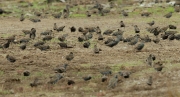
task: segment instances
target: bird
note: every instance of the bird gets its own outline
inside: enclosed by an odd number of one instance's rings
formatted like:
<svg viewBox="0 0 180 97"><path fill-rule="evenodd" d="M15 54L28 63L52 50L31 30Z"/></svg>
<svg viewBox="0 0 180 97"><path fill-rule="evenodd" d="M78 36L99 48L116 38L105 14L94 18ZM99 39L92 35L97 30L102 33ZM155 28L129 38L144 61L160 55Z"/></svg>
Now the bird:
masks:
<svg viewBox="0 0 180 97"><path fill-rule="evenodd" d="M99 72L103 75L107 75L105 76L110 75L112 74L112 71L110 70L104 70Z"/></svg>
<svg viewBox="0 0 180 97"><path fill-rule="evenodd" d="M31 39L35 39L36 35L36 29L34 28L32 28L30 33L30 37Z"/></svg>
<svg viewBox="0 0 180 97"><path fill-rule="evenodd" d="M29 20L35 23L40 22L41 22L41 20L37 18L30 18Z"/></svg>
<svg viewBox="0 0 180 97"><path fill-rule="evenodd" d="M104 38L102 34L98 34L99 36L98 35L98 40L104 40Z"/></svg>
<svg viewBox="0 0 180 97"><path fill-rule="evenodd" d="M32 83L30 83L30 86L33 87L37 87L39 85L38 81L40 80L36 77Z"/></svg>
<svg viewBox="0 0 180 97"><path fill-rule="evenodd" d="M63 73L66 72L66 67L67 69L68 64L64 64L64 65L56 67L54 70L55 71L59 73Z"/></svg>
<svg viewBox="0 0 180 97"><path fill-rule="evenodd" d="M172 35L169 35L168 39L169 37L169 40L174 40L175 39L175 35L174 34L170 34Z"/></svg>
<svg viewBox="0 0 180 97"><path fill-rule="evenodd" d="M106 75L103 75L101 79L102 82L106 82L108 78Z"/></svg>
<svg viewBox="0 0 180 97"><path fill-rule="evenodd" d="M123 21L120 21L120 27L124 27L125 29L125 25Z"/></svg>
<svg viewBox="0 0 180 97"><path fill-rule="evenodd" d="M154 43L158 44L160 41L160 39L156 36L155 40L154 38L153 41Z"/></svg>
<svg viewBox="0 0 180 97"><path fill-rule="evenodd" d="M140 36L138 34L134 36L133 39L132 38L128 44L131 45L135 45L137 43Z"/></svg>
<svg viewBox="0 0 180 97"><path fill-rule="evenodd" d="M20 47L21 50L25 50L26 48L26 44L21 44Z"/></svg>
<svg viewBox="0 0 180 97"><path fill-rule="evenodd" d="M105 33L102 34L107 35L111 35L109 34L113 33L114 30L111 30L109 29L103 32Z"/></svg>
<svg viewBox="0 0 180 97"><path fill-rule="evenodd" d="M54 23L53 30L57 30L57 28L58 28L56 23Z"/></svg>
<svg viewBox="0 0 180 97"><path fill-rule="evenodd" d="M81 27L79 27L78 30L79 32L83 32L85 30Z"/></svg>
<svg viewBox="0 0 180 97"><path fill-rule="evenodd" d="M152 21L147 23L149 26L153 26L155 23L156 22Z"/></svg>
<svg viewBox="0 0 180 97"><path fill-rule="evenodd" d="M71 27L70 28L71 32L76 32L76 28L73 26Z"/></svg>
<svg viewBox="0 0 180 97"><path fill-rule="evenodd" d="M53 16L53 17L58 19L62 16L62 12L57 13L51 15Z"/></svg>
<svg viewBox="0 0 180 97"><path fill-rule="evenodd" d="M36 47L42 51L45 51L51 48L49 47L51 46L45 45L40 45Z"/></svg>
<svg viewBox="0 0 180 97"><path fill-rule="evenodd" d="M90 44L90 42L88 41L84 43L83 46L85 48L89 48Z"/></svg>
<svg viewBox="0 0 180 97"><path fill-rule="evenodd" d="M56 84L59 80L63 78L63 76L59 73L57 73L57 74L51 77L50 76L50 81L47 82L50 84Z"/></svg>
<svg viewBox="0 0 180 97"><path fill-rule="evenodd" d="M152 77L153 76L149 76L147 83L147 85L151 86L153 82Z"/></svg>
<svg viewBox="0 0 180 97"><path fill-rule="evenodd" d="M140 33L140 30L137 25L134 25L135 33Z"/></svg>
<svg viewBox="0 0 180 97"><path fill-rule="evenodd" d="M59 41L64 42L65 41L67 36L68 36L68 34L64 34L58 37L58 39Z"/></svg>
<svg viewBox="0 0 180 97"><path fill-rule="evenodd" d="M153 66L153 61L157 58L153 55L151 54L147 57L146 61L147 65L152 66Z"/></svg>
<svg viewBox="0 0 180 97"><path fill-rule="evenodd" d="M112 47L116 46L119 42L121 38L121 35L117 35L115 40L113 40L107 43L106 46Z"/></svg>
<svg viewBox="0 0 180 97"><path fill-rule="evenodd" d="M14 42L15 38L16 35L11 35L13 36L9 36L6 40L10 42Z"/></svg>
<svg viewBox="0 0 180 97"><path fill-rule="evenodd" d="M65 56L66 60L70 61L75 58L74 57L74 56L73 52L70 52L67 56L66 54L66 58Z"/></svg>
<svg viewBox="0 0 180 97"><path fill-rule="evenodd" d="M34 46L35 47L37 47L44 44L46 42L40 41L39 41L35 43Z"/></svg>
<svg viewBox="0 0 180 97"><path fill-rule="evenodd" d="M121 12L123 16L127 17L128 15L128 13L123 10Z"/></svg>
<svg viewBox="0 0 180 97"><path fill-rule="evenodd" d="M23 74L25 76L29 76L30 74L30 72L28 71L24 71Z"/></svg>
<svg viewBox="0 0 180 97"><path fill-rule="evenodd" d="M61 42L59 43L58 43L61 48L72 48L74 47L66 44L68 43Z"/></svg>
<svg viewBox="0 0 180 97"><path fill-rule="evenodd" d="M97 54L99 53L100 49L96 47L98 46L95 44L94 47L94 53Z"/></svg>
<svg viewBox="0 0 180 97"><path fill-rule="evenodd" d="M7 41L4 45L3 43L3 48L9 48L10 44L10 41L8 39Z"/></svg>
<svg viewBox="0 0 180 97"><path fill-rule="evenodd" d="M136 51L141 51L144 47L144 42L142 42L138 44L135 48Z"/></svg>
<svg viewBox="0 0 180 97"><path fill-rule="evenodd" d="M51 30L46 30L42 32L41 31L40 35L51 35L53 31Z"/></svg>
<svg viewBox="0 0 180 97"><path fill-rule="evenodd" d="M124 31L123 31L119 29L117 31L112 33L112 36L123 35Z"/></svg>
<svg viewBox="0 0 180 97"><path fill-rule="evenodd" d="M65 27L66 26L63 26L59 27L55 30L57 30L57 32L63 31Z"/></svg>
<svg viewBox="0 0 180 97"><path fill-rule="evenodd" d="M92 78L89 74L88 76L82 77L84 81L87 81L91 79Z"/></svg>
<svg viewBox="0 0 180 97"><path fill-rule="evenodd" d="M40 17L42 13L41 13L37 11L36 12L35 10L34 15L39 17L39 15Z"/></svg>
<svg viewBox="0 0 180 97"><path fill-rule="evenodd" d="M117 73L121 74L119 75L125 78L129 78L131 73L130 71L123 70Z"/></svg>
<svg viewBox="0 0 180 97"><path fill-rule="evenodd" d="M169 24L169 29L176 29L177 27L176 26L171 24L170 26Z"/></svg>
<svg viewBox="0 0 180 97"><path fill-rule="evenodd" d="M8 55L6 55L6 59L10 62L12 63L16 62L16 60L12 55L11 57L8 53Z"/></svg>
<svg viewBox="0 0 180 97"><path fill-rule="evenodd" d="M113 89L117 86L118 80L118 75L116 73L116 75L112 77L109 81L107 88L109 89Z"/></svg>
<svg viewBox="0 0 180 97"><path fill-rule="evenodd" d="M89 11L86 11L86 15L87 17L91 17L91 15Z"/></svg>
<svg viewBox="0 0 180 97"><path fill-rule="evenodd" d="M156 71L162 71L162 70L164 67L162 63L160 62L156 62L153 66Z"/></svg>
<svg viewBox="0 0 180 97"><path fill-rule="evenodd" d="M165 13L164 17L169 18L172 16L172 12L170 12L166 14Z"/></svg>
<svg viewBox="0 0 180 97"><path fill-rule="evenodd" d="M72 80L68 80L67 84L70 85L72 85L76 83Z"/></svg>
<svg viewBox="0 0 180 97"><path fill-rule="evenodd" d="M50 35L48 35L42 38L44 39L41 40L46 41L50 41L53 37Z"/></svg>
<svg viewBox="0 0 180 97"><path fill-rule="evenodd" d="M96 29L96 34L101 34L101 30L99 26L97 26Z"/></svg>
<svg viewBox="0 0 180 97"><path fill-rule="evenodd" d="M25 20L24 15L25 14L21 14L20 19L21 22Z"/></svg>
<svg viewBox="0 0 180 97"><path fill-rule="evenodd" d="M22 30L22 32L26 35L31 33L31 30Z"/></svg>

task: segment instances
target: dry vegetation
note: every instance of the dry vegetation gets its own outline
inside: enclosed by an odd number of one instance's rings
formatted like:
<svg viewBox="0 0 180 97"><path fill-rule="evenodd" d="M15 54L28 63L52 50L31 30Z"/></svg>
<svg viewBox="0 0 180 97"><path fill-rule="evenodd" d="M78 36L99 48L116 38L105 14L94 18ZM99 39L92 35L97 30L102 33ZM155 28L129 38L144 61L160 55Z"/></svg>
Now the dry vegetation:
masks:
<svg viewBox="0 0 180 97"><path fill-rule="evenodd" d="M123 17L119 12L121 9L117 8L104 16L93 14L92 17L88 18L84 15L86 10L86 6L80 5L81 13L76 13L78 7L76 6L70 9L72 13L68 19L56 19L51 16L51 14L63 9L65 7L53 6L47 7L47 5L41 5L42 2L33 2L34 6L26 8L16 7L19 5L26 5L26 3L18 3L14 1L4 1L0 3L1 7L8 11L12 11L12 14L4 14L0 15L0 43L3 44L6 38L12 35L17 34L16 39L17 41L25 37L30 37L23 34L21 30L26 29L36 28L36 32L37 36L35 40L31 40L27 45L27 47L24 51L19 49L20 44L11 44L9 48L5 49L0 49L0 96L5 97L79 97L180 97L180 88L179 84L180 76L180 48L179 50L180 40L162 40L161 38L159 45L152 42L145 43L145 47L139 52L134 52L134 46L129 45L126 43L120 42L112 48L104 45L104 41L97 41L98 34L93 33L93 38L89 40L91 44L89 48L83 48L83 43L78 42L78 36L83 35L77 31L73 33L70 32L69 27L75 26L76 28L81 27L95 27L99 26L101 28L102 32L108 29L118 29L120 20L123 20L126 25L126 28L120 28L125 31L123 37L127 37L131 35L135 35L133 25L138 25L141 31L140 34L142 36L149 35L152 39L156 37L147 31L145 27L148 27L147 23L153 20L156 22L154 26L164 27L170 24L173 24L177 26L176 32L180 30L179 17L179 13L173 13L173 16L169 19L162 16L168 12L174 11L174 7L162 5L163 7L156 6L152 8L143 8L135 6L128 7L123 7L122 9L128 9L129 13L129 17ZM53 31L54 39L45 43L50 46L50 49L46 51L41 51L33 46L34 43L41 40L43 36L39 34L46 30L52 30L54 22L59 26L66 26L63 32L59 32ZM53 69L57 66L65 63L69 64L68 65L66 72L62 74L63 78L59 80L56 84L47 84L51 76L56 75ZM161 72L158 72L151 67L147 65L145 61L149 54L154 54L156 57L156 61L161 61L165 67ZM117 86L113 89L107 89L108 83L111 78L120 71L126 70L131 72L130 78L124 78L119 75ZM58 36L66 33L69 35L66 42L74 46L73 48L64 49L60 48L58 44L59 40L57 38ZM28 18L34 17L33 14L34 10L42 11L43 8L50 14L46 14L41 17L40 16L41 22L35 23L31 22ZM102 74L99 72L103 70L112 70L112 75L108 76L107 82L101 82ZM14 56L17 60L13 63L12 63L5 59L7 54ZM68 61L64 58L70 52L74 52L74 58L72 61ZM95 44L103 50L98 54L93 54L93 48ZM141 17L140 12L146 11L154 13L149 17ZM34 81L35 77L39 79L39 84L36 88L29 85ZM149 76L152 76L153 80L152 87L146 84ZM88 81L85 81L81 78L88 75L92 75L92 79ZM20 23L19 18L21 13L25 13L25 20ZM75 85L68 85L67 80L75 80ZM23 71L30 71L30 76L24 76ZM55 2L54 5L63 5L65 4ZM104 35L105 39L112 36L109 36ZM13 4L10 6L7 4Z"/></svg>

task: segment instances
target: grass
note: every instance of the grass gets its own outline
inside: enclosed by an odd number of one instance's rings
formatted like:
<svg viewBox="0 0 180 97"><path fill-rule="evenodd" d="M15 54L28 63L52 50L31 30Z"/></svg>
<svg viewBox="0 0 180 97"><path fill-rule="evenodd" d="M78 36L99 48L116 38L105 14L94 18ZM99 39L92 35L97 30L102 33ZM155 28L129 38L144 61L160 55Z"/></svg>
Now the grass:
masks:
<svg viewBox="0 0 180 97"><path fill-rule="evenodd" d="M0 90L0 95L7 95L12 94L10 91L6 90Z"/></svg>
<svg viewBox="0 0 180 97"><path fill-rule="evenodd" d="M71 14L70 17L71 17L78 18L76 17L81 18L85 18L87 16L84 14Z"/></svg>

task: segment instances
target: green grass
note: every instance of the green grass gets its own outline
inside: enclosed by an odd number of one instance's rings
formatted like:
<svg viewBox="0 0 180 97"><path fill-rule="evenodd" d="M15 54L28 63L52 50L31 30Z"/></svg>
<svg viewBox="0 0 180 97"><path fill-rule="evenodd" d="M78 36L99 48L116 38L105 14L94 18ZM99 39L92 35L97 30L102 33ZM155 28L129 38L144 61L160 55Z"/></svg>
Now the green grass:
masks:
<svg viewBox="0 0 180 97"><path fill-rule="evenodd" d="M85 18L87 16L84 14L71 14L70 17L72 17L77 18L75 17L81 18Z"/></svg>
<svg viewBox="0 0 180 97"><path fill-rule="evenodd" d="M7 90L0 90L0 95L6 95L11 94L11 92Z"/></svg>
<svg viewBox="0 0 180 97"><path fill-rule="evenodd" d="M5 72L0 70L0 75L1 77L4 73Z"/></svg>

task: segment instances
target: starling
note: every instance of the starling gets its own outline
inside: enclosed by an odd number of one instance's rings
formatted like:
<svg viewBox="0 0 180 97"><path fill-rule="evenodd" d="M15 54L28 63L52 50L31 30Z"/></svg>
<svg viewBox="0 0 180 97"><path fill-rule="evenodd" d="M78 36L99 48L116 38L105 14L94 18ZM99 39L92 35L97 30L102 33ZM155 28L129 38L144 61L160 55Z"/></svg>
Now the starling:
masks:
<svg viewBox="0 0 180 97"><path fill-rule="evenodd" d="M6 39L10 42L14 42L15 38L16 35L13 35L11 36Z"/></svg>
<svg viewBox="0 0 180 97"><path fill-rule="evenodd" d="M26 44L21 44L20 47L21 50L25 50L26 48Z"/></svg>
<svg viewBox="0 0 180 97"><path fill-rule="evenodd" d="M68 64L64 64L63 66L60 66L53 70L59 73L63 73L66 72L66 67L67 69Z"/></svg>
<svg viewBox="0 0 180 97"><path fill-rule="evenodd" d="M40 35L51 35L53 31L51 30L48 30L41 32Z"/></svg>
<svg viewBox="0 0 180 97"><path fill-rule="evenodd" d="M132 72L126 71L121 71L117 73L121 74L119 75L125 78L129 78L129 77L131 73Z"/></svg>
<svg viewBox="0 0 180 97"><path fill-rule="evenodd" d="M150 25L148 26L153 26L155 23L156 22L152 21L146 24Z"/></svg>
<svg viewBox="0 0 180 97"><path fill-rule="evenodd" d="M55 22L53 28L54 30L58 30L56 29L58 28Z"/></svg>
<svg viewBox="0 0 180 97"><path fill-rule="evenodd" d="M76 83L72 80L68 80L67 84L70 85L72 85Z"/></svg>
<svg viewBox="0 0 180 97"><path fill-rule="evenodd" d="M25 17L24 19L24 14L21 14L20 19L20 21L24 21Z"/></svg>
<svg viewBox="0 0 180 97"><path fill-rule="evenodd" d="M45 45L40 45L36 47L42 51L45 51L51 48L49 47L51 46Z"/></svg>
<svg viewBox="0 0 180 97"><path fill-rule="evenodd" d="M164 17L169 18L172 16L172 12L170 12L165 15L164 16Z"/></svg>
<svg viewBox="0 0 180 97"><path fill-rule="evenodd" d="M134 25L135 33L140 33L140 30L137 25Z"/></svg>
<svg viewBox="0 0 180 97"><path fill-rule="evenodd" d="M110 75L112 74L112 71L109 70L106 70L99 72L103 75L107 75L105 76Z"/></svg>
<svg viewBox="0 0 180 97"><path fill-rule="evenodd" d="M79 27L78 30L79 32L83 32L85 30L81 27Z"/></svg>
<svg viewBox="0 0 180 97"><path fill-rule="evenodd" d="M142 11L141 16L149 17L152 13L150 12L143 12Z"/></svg>
<svg viewBox="0 0 180 97"><path fill-rule="evenodd" d="M52 84L56 84L59 80L63 78L63 76L59 73L58 72L55 76L49 77L51 78L49 82L47 83Z"/></svg>
<svg viewBox="0 0 180 97"><path fill-rule="evenodd" d="M142 50L144 46L144 42L142 42L138 44L135 48L135 50L140 51Z"/></svg>
<svg viewBox="0 0 180 97"><path fill-rule="evenodd" d="M158 44L160 41L160 39L156 36L155 40L154 38L153 41L154 43Z"/></svg>
<svg viewBox="0 0 180 97"><path fill-rule="evenodd" d="M91 79L92 78L89 74L88 76L83 77L84 81L87 81Z"/></svg>
<svg viewBox="0 0 180 97"><path fill-rule="evenodd" d="M107 35L111 35L109 34L113 33L114 30L111 30L109 29L103 32L105 33L102 34Z"/></svg>
<svg viewBox="0 0 180 97"><path fill-rule="evenodd" d="M28 71L24 71L23 74L25 76L29 76L30 74L30 72Z"/></svg>
<svg viewBox="0 0 180 97"><path fill-rule="evenodd" d="M44 42L43 41L39 41L35 43L34 46L35 47L37 47L44 44Z"/></svg>
<svg viewBox="0 0 180 97"><path fill-rule="evenodd" d="M65 59L66 57L66 60L71 61L74 57L73 52L69 52L71 53L70 54L66 55Z"/></svg>
<svg viewBox="0 0 180 97"><path fill-rule="evenodd" d="M90 42L88 41L84 43L83 46L85 48L89 48L90 44Z"/></svg>
<svg viewBox="0 0 180 97"><path fill-rule="evenodd" d="M170 34L172 35L169 35L168 39L169 37L169 40L174 40L175 39L175 35L174 34Z"/></svg>
<svg viewBox="0 0 180 97"><path fill-rule="evenodd" d="M116 75L110 79L109 82L108 87L109 89L113 89L117 86L118 80L118 75Z"/></svg>
<svg viewBox="0 0 180 97"><path fill-rule="evenodd" d="M91 15L89 11L86 11L86 15L87 17L91 17Z"/></svg>
<svg viewBox="0 0 180 97"><path fill-rule="evenodd" d="M66 44L68 43L61 42L59 43L57 44L59 44L61 48L73 48L73 46L70 46Z"/></svg>
<svg viewBox="0 0 180 97"><path fill-rule="evenodd" d="M151 86L153 82L152 77L151 75L148 79L147 84L147 85Z"/></svg>
<svg viewBox="0 0 180 97"><path fill-rule="evenodd" d="M65 26L60 26L62 27L57 28L58 33L59 32L64 30Z"/></svg>
<svg viewBox="0 0 180 97"><path fill-rule="evenodd" d="M89 34L85 35L85 38L88 40L93 38L93 36L92 32L89 32Z"/></svg>
<svg viewBox="0 0 180 97"><path fill-rule="evenodd" d="M39 79L37 78L36 77L32 83L30 83L31 88L32 87L37 87L39 83L38 82Z"/></svg>
<svg viewBox="0 0 180 97"><path fill-rule="evenodd" d="M8 41L4 44L3 43L3 48L9 48L10 44L10 41L6 40Z"/></svg>
<svg viewBox="0 0 180 97"><path fill-rule="evenodd" d="M99 26L96 27L96 32L97 34L101 34L101 30Z"/></svg>
<svg viewBox="0 0 180 97"><path fill-rule="evenodd" d="M165 67L161 65L163 65L163 64L159 62L156 62L153 66L156 71L163 71L161 70Z"/></svg>
<svg viewBox="0 0 180 97"><path fill-rule="evenodd" d="M123 16L127 17L128 15L128 13L123 10L121 12Z"/></svg>
<svg viewBox="0 0 180 97"><path fill-rule="evenodd" d="M78 41L81 42L85 41L86 39L84 35L78 37Z"/></svg>
<svg viewBox="0 0 180 97"><path fill-rule="evenodd" d="M35 13L34 11L34 15L39 16L37 17L41 16L42 13L36 11Z"/></svg>
<svg viewBox="0 0 180 97"><path fill-rule="evenodd" d="M54 14L52 14L53 17L58 19L62 16L62 12Z"/></svg>
<svg viewBox="0 0 180 97"><path fill-rule="evenodd" d="M99 40L104 40L104 38L102 34L99 34L98 39Z"/></svg>
<svg viewBox="0 0 180 97"><path fill-rule="evenodd" d="M18 41L21 43L28 43L30 40L30 38L23 38Z"/></svg>
<svg viewBox="0 0 180 97"><path fill-rule="evenodd" d="M49 35L48 35L42 38L44 39L41 40L46 41L50 41L53 37Z"/></svg>
<svg viewBox="0 0 180 97"><path fill-rule="evenodd" d="M135 45L138 41L138 38L141 36L137 35L136 35L132 38L134 39L130 39L132 40L127 44L131 45Z"/></svg>
<svg viewBox="0 0 180 97"><path fill-rule="evenodd" d="M6 58L9 62L14 63L16 60L13 56L7 55Z"/></svg>
<svg viewBox="0 0 180 97"><path fill-rule="evenodd" d="M160 35L162 36L160 37L164 40L169 38L168 37L169 35L165 33Z"/></svg>
<svg viewBox="0 0 180 97"><path fill-rule="evenodd" d="M71 27L70 28L71 32L75 32L76 30L77 29L73 26Z"/></svg>
<svg viewBox="0 0 180 97"><path fill-rule="evenodd" d="M37 18L30 18L29 20L35 23L40 22L41 22L41 20Z"/></svg>
<svg viewBox="0 0 180 97"><path fill-rule="evenodd" d="M36 29L34 28L32 28L30 33L30 37L31 39L35 39L36 35Z"/></svg>
<svg viewBox="0 0 180 97"><path fill-rule="evenodd" d="M124 27L125 29L125 25L123 21L120 21L120 27Z"/></svg>
<svg viewBox="0 0 180 97"><path fill-rule="evenodd" d="M113 32L112 36L123 35L124 31L120 30L119 28L118 31L114 32Z"/></svg>
<svg viewBox="0 0 180 97"><path fill-rule="evenodd" d="M178 28L174 25L169 25L169 29L175 29Z"/></svg>
<svg viewBox="0 0 180 97"><path fill-rule="evenodd" d="M97 54L99 53L100 49L96 47L98 46L96 45L94 45L94 53Z"/></svg>
<svg viewBox="0 0 180 97"><path fill-rule="evenodd" d="M107 80L108 79L106 75L103 75L101 80L102 82L106 82Z"/></svg>
<svg viewBox="0 0 180 97"><path fill-rule="evenodd" d="M116 39L111 41L110 42L105 45L111 47L112 47L116 46L119 42L121 38L121 36L119 35L115 37L117 38Z"/></svg>
<svg viewBox="0 0 180 97"><path fill-rule="evenodd" d="M63 34L63 35L58 37L58 40L62 42L64 42L65 41L67 36L69 35L67 34Z"/></svg>
<svg viewBox="0 0 180 97"><path fill-rule="evenodd" d="M146 60L147 65L152 66L153 65L153 61L156 59L154 55L150 54Z"/></svg>
<svg viewBox="0 0 180 97"><path fill-rule="evenodd" d="M112 38L107 38L107 40L103 43L106 44L107 44L115 40Z"/></svg>

